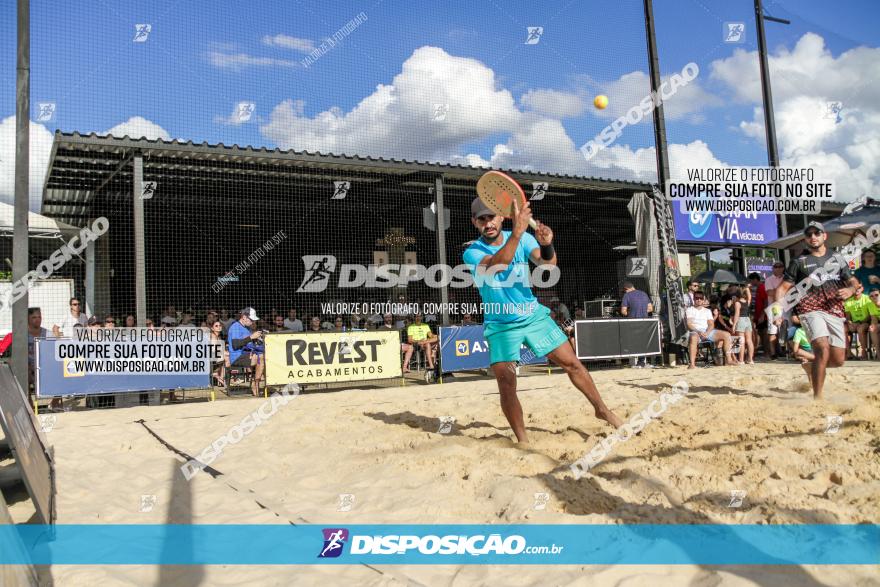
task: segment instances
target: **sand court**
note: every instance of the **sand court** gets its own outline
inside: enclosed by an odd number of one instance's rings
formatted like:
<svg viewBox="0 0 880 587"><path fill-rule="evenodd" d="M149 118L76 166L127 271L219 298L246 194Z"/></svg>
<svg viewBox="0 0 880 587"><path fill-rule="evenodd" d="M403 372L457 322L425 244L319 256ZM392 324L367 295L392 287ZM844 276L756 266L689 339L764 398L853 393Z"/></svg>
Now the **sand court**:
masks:
<svg viewBox="0 0 880 587"><path fill-rule="evenodd" d="M57 453L58 523L208 524L533 523L563 524L708 523L740 524L781 523L860 524L880 521L880 443L880 369L869 363L854 363L829 373L827 401L813 403L797 364L774 364L694 370L600 371L593 376L608 405L626 419L682 379L689 384L687 395L637 435L618 445L582 479L575 479L568 466L611 432L563 374L520 377L520 389L531 446L516 447L500 409L495 384L492 379L447 380L443 385L303 393L237 442L226 445L209 467L186 481L180 470L184 454L196 455L268 400L260 399L59 413L48 436ZM385 574L356 565L332 570L363 584L398 584L402 579L449 585L493 583L544 585L541 567L383 567ZM559 584L599 585L649 581L648 577L690 581L709 573L723 579L722 584L767 584L754 567L740 571L673 567L557 568ZM317 582L332 575L327 567L218 567L178 568L177 584L191 584L195 572L209 584L223 584L231 576L264 584L285 584L293 576ZM85 585L99 577L113 584L145 584L170 571L144 567L57 567L51 570L58 585ZM869 580L869 567L775 569L774 573L795 572L808 584L850 584L842 578ZM11 500L11 514L19 522L30 517L28 502ZM743 492L740 505L732 506L732 491Z"/></svg>

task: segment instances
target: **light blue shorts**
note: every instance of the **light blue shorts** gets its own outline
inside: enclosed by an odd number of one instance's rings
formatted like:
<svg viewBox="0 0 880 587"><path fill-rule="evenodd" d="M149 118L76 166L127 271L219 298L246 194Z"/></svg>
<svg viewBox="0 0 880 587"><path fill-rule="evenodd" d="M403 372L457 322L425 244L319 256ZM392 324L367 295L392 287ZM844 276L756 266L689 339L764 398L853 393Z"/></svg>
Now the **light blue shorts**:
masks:
<svg viewBox="0 0 880 587"><path fill-rule="evenodd" d="M515 362L520 360L520 351L521 345L525 344L535 353L535 357L541 357L556 349L561 345L568 342L568 338L562 330L550 317L548 312L541 312L533 315L528 321L511 323L489 323L485 325L484 335L489 345L490 359L491 364L502 362Z"/></svg>

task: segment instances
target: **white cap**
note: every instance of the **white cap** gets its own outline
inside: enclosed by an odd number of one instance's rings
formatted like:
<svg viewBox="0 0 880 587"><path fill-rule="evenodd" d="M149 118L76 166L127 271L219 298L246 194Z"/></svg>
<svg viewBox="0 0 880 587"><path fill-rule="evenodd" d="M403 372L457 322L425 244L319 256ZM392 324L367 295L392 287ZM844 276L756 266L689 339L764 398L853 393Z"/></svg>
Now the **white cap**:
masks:
<svg viewBox="0 0 880 587"><path fill-rule="evenodd" d="M251 320L256 321L259 319L254 308L248 307L243 309L238 313L242 316L245 316Z"/></svg>

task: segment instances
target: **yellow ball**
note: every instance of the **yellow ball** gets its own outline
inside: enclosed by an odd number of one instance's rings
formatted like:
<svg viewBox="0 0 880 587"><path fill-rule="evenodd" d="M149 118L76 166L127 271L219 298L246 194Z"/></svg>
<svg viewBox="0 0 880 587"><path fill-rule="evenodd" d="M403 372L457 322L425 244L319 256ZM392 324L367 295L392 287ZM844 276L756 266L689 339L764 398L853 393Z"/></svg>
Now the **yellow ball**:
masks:
<svg viewBox="0 0 880 587"><path fill-rule="evenodd" d="M594 106L598 109L605 109L608 104L608 97L604 95L597 95L594 100Z"/></svg>

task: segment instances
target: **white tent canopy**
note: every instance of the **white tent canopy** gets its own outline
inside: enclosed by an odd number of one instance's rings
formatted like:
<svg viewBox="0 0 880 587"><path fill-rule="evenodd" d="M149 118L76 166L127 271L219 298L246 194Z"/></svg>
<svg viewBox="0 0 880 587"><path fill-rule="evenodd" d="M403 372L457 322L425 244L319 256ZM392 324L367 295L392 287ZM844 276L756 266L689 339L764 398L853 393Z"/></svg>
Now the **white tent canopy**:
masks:
<svg viewBox="0 0 880 587"><path fill-rule="evenodd" d="M79 228L33 212L28 212L29 234L30 238L57 238L68 237L79 232ZM14 206L10 204L0 202L0 235L5 236L12 236L14 229Z"/></svg>

